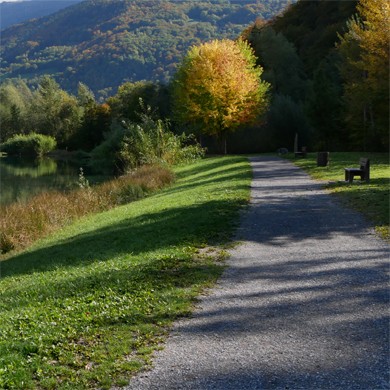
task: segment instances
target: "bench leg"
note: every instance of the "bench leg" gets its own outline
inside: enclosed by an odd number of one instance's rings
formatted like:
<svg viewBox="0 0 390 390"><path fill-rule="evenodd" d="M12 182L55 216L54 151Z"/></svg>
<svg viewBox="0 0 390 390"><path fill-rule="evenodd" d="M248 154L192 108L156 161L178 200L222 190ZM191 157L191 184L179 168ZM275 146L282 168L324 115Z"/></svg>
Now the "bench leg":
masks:
<svg viewBox="0 0 390 390"><path fill-rule="evenodd" d="M360 178L361 181L365 181L368 183L370 178L369 177L369 172L365 172L364 170L360 169L345 168L345 181L351 183L352 183L355 176L361 177Z"/></svg>
<svg viewBox="0 0 390 390"><path fill-rule="evenodd" d="M350 170L345 170L345 181L349 181L347 182L352 183L353 179L353 175L352 172L348 171Z"/></svg>

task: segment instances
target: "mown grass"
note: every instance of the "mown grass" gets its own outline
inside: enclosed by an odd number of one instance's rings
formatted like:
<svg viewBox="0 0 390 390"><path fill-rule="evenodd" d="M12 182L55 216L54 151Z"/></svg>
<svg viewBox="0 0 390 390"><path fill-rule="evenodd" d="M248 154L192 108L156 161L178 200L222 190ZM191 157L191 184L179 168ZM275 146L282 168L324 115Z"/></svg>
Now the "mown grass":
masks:
<svg viewBox="0 0 390 390"><path fill-rule="evenodd" d="M316 162L317 154L313 153L309 153L307 158L303 159L296 159L291 155L287 156L297 165L305 170L315 179L326 181L326 187L347 205L361 212L374 224L377 231L386 239L390 239L389 220L389 186L390 172L389 155L385 153L341 153L331 152L328 167L318 167ZM371 178L369 183L361 182L358 177L350 184L344 181L344 168L349 167L359 167L359 157L366 157L370 159L370 176Z"/></svg>
<svg viewBox="0 0 390 390"><path fill-rule="evenodd" d="M177 169L177 181L173 186L147 198L98 214L86 217L32 246L29 250L11 257L1 263L0 296L0 389L79 389L98 388L107 389L114 385L125 385L131 375L149 363L151 351L157 348L172 320L189 313L197 294L219 276L224 266L214 259L223 255L223 251L209 252L199 249L221 244L230 237L240 208L248 202L251 172L247 159L239 157L205 159L198 163Z"/></svg>

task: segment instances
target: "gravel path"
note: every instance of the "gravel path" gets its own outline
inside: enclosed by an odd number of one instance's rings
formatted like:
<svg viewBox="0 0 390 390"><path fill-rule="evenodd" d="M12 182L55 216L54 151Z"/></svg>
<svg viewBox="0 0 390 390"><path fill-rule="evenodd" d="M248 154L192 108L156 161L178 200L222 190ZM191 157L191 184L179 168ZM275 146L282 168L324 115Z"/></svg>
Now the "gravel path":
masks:
<svg viewBox="0 0 390 390"><path fill-rule="evenodd" d="M277 158L263 157L251 159L254 173L251 205L244 214L237 238L243 243L232 251L228 263L229 267L211 293L202 299L192 318L177 322L164 350L156 354L154 369L133 379L127 389L292 389L362 389L366 390L389 389L389 288L389 246L375 236L361 216L342 207L315 182L289 162Z"/></svg>

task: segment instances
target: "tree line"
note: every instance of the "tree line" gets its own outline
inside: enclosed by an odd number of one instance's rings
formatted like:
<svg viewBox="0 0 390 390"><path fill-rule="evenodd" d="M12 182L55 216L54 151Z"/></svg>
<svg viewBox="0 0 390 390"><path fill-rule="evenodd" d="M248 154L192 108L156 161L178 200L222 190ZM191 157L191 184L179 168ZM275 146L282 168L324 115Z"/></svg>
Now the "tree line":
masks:
<svg viewBox="0 0 390 390"><path fill-rule="evenodd" d="M118 88L118 92L103 103L97 102L92 91L85 84L79 83L77 95L72 95L62 89L54 79L48 76L43 77L36 89L32 89L21 79L3 84L0 88L0 108L3 120L2 142L21 134L37 133L52 137L61 149L82 150L106 158L112 154L122 153L122 162L124 154L136 144L137 140L155 134L152 138L163 142L164 134L169 133L171 124L179 132L202 134L213 136L223 143L223 152L226 153L226 135L244 124L254 122L266 109L268 103L267 92L269 84L260 80L262 68L256 65L256 59L248 43L240 39L236 41L228 40L216 40L191 48L177 73L169 85L146 82L125 83ZM127 151L118 149L118 145L127 144ZM189 143L189 137L184 136L183 140Z"/></svg>
<svg viewBox="0 0 390 390"><path fill-rule="evenodd" d="M145 122L145 113L154 120L168 120L175 133L194 133L213 151L208 135L217 138L217 150L221 151L221 139L231 152L273 151L280 147L292 149L295 134L299 135L300 144L312 150L340 150L381 151L388 150L389 55L387 48L390 34L388 21L390 16L389 3L378 0L360 0L356 8L352 2L298 2L279 17L269 22L258 21L242 33L242 37L231 44L223 40L192 46L170 83L159 83L150 81L128 82L121 85L115 95L100 103L85 84L79 83L76 95L65 92L53 78L46 76L42 78L36 88L29 87L23 80L11 80L0 86L0 114L2 118L1 142L18 133L38 132L55 138L59 147L74 150L92 151L113 134L133 124ZM229 53L239 53L238 57L230 57Z"/></svg>

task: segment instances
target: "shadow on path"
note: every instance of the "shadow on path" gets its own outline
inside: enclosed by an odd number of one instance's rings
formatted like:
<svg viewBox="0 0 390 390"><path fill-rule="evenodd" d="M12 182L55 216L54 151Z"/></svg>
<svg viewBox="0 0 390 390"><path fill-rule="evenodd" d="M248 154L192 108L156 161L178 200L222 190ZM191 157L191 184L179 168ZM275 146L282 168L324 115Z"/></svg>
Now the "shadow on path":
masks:
<svg viewBox="0 0 390 390"><path fill-rule="evenodd" d="M372 230L360 215L342 207L303 172L286 161L271 157L252 160L254 174L251 205L244 214L236 237L242 242L232 253L228 267L216 289L203 298L192 319L178 322L165 350L157 356L154 370L136 378L130 384L129 389L322 389L389 389L389 246L374 235Z"/></svg>

